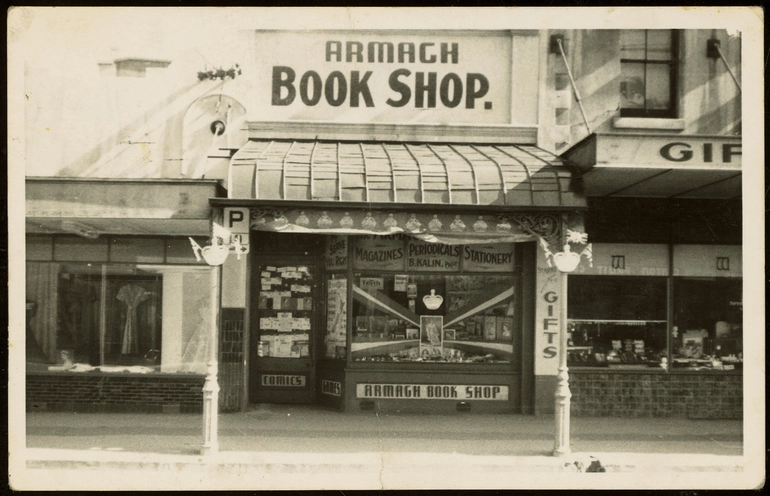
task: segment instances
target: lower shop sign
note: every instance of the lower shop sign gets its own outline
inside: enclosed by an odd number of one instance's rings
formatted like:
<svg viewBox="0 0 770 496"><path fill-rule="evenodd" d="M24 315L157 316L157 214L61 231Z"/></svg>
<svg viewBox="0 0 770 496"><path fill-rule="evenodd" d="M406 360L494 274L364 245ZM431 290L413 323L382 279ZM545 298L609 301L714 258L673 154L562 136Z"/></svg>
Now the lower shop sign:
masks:
<svg viewBox="0 0 770 496"><path fill-rule="evenodd" d="M356 397L362 399L438 399L461 400L479 400L508 401L508 386L502 385L455 385L399 384L366 384L358 383L356 387Z"/></svg>
<svg viewBox="0 0 770 496"><path fill-rule="evenodd" d="M261 385L271 387L305 387L306 383L306 377L303 375L261 375Z"/></svg>
<svg viewBox="0 0 770 496"><path fill-rule="evenodd" d="M335 396L341 396L342 386L341 382L326 380L321 380L321 390L322 394L325 394Z"/></svg>

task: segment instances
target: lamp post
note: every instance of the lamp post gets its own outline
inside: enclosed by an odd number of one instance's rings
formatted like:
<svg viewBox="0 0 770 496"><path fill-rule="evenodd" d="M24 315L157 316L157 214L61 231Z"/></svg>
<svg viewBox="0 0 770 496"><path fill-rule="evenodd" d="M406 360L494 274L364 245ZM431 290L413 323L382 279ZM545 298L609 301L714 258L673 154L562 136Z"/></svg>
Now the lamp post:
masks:
<svg viewBox="0 0 770 496"><path fill-rule="evenodd" d="M568 273L560 270L561 288L559 356L559 362L555 395L555 443L553 452L554 456L564 456L570 454L570 421L571 393L569 387L569 379L567 361L568 338L567 334L567 309Z"/></svg>
<svg viewBox="0 0 770 496"><path fill-rule="evenodd" d="M559 361L555 394L555 439L553 456L564 456L570 454L570 419L571 393L569 387L569 378L567 362L568 342L568 304L567 300L568 284L568 274L574 271L584 255L592 262L592 252L590 243L581 253L571 251L570 243L587 244L587 234L567 230L562 252L552 253L546 241L543 238L539 239L549 265L555 264L560 274L560 297L561 301L559 319L560 324L559 335ZM566 225L563 219L562 226Z"/></svg>
<svg viewBox="0 0 770 496"><path fill-rule="evenodd" d="M211 311L211 318L210 353L207 365L207 375L202 389L203 393L203 441L201 449L201 455L212 455L218 453L218 397L220 388L218 382L218 345L220 278L222 265L231 251L235 252L238 259L249 252L248 245L241 245L237 237L230 243L231 234L214 222L213 227L212 245L201 248L193 239L189 238L193 251L198 261L202 258L212 267L210 289Z"/></svg>
<svg viewBox="0 0 770 496"><path fill-rule="evenodd" d="M219 448L218 441L218 396L220 388L218 384L218 366L217 357L219 308L218 307L220 266L216 266L211 269L211 321L210 352L209 361L207 365L207 373L203 388L203 442L200 454L206 456L216 454Z"/></svg>

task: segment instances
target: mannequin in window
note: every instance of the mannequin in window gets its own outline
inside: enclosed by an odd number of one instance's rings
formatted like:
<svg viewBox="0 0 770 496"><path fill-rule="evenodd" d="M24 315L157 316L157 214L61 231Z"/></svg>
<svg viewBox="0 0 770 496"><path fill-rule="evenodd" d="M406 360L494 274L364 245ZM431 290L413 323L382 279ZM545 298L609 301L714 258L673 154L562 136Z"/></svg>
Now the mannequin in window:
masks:
<svg viewBox="0 0 770 496"><path fill-rule="evenodd" d="M127 316L122 339L121 354L138 354L137 310L138 306L149 298L151 294L140 286L133 284L129 284L120 288L116 298L122 302L127 306Z"/></svg>

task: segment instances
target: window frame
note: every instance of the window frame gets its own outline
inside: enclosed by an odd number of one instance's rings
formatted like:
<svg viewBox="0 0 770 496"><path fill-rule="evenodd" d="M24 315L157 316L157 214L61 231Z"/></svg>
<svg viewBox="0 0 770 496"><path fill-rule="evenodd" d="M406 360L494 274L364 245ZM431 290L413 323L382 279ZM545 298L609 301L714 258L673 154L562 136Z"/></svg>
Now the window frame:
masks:
<svg viewBox="0 0 770 496"><path fill-rule="evenodd" d="M621 68L624 63L642 64L644 68L645 94L645 106L648 101L646 83L647 69L649 65L669 65L669 79L670 83L669 92L669 97L670 105L668 109L626 108L619 107L620 117L655 118L676 118L678 114L678 104L677 100L679 51L680 39L680 34L679 30L671 29L671 56L670 60L652 60L647 58L648 34L650 30L645 28L645 44L644 49L645 53L644 58L640 59L620 58Z"/></svg>

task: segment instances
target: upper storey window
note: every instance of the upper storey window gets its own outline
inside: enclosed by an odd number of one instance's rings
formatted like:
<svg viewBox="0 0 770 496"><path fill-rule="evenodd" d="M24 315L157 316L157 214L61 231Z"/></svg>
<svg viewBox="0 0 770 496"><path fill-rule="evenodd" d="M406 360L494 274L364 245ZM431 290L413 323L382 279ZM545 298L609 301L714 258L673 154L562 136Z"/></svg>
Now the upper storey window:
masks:
<svg viewBox="0 0 770 496"><path fill-rule="evenodd" d="M621 34L621 117L642 117L671 118L676 117L676 81L677 39L676 30L623 30Z"/></svg>

